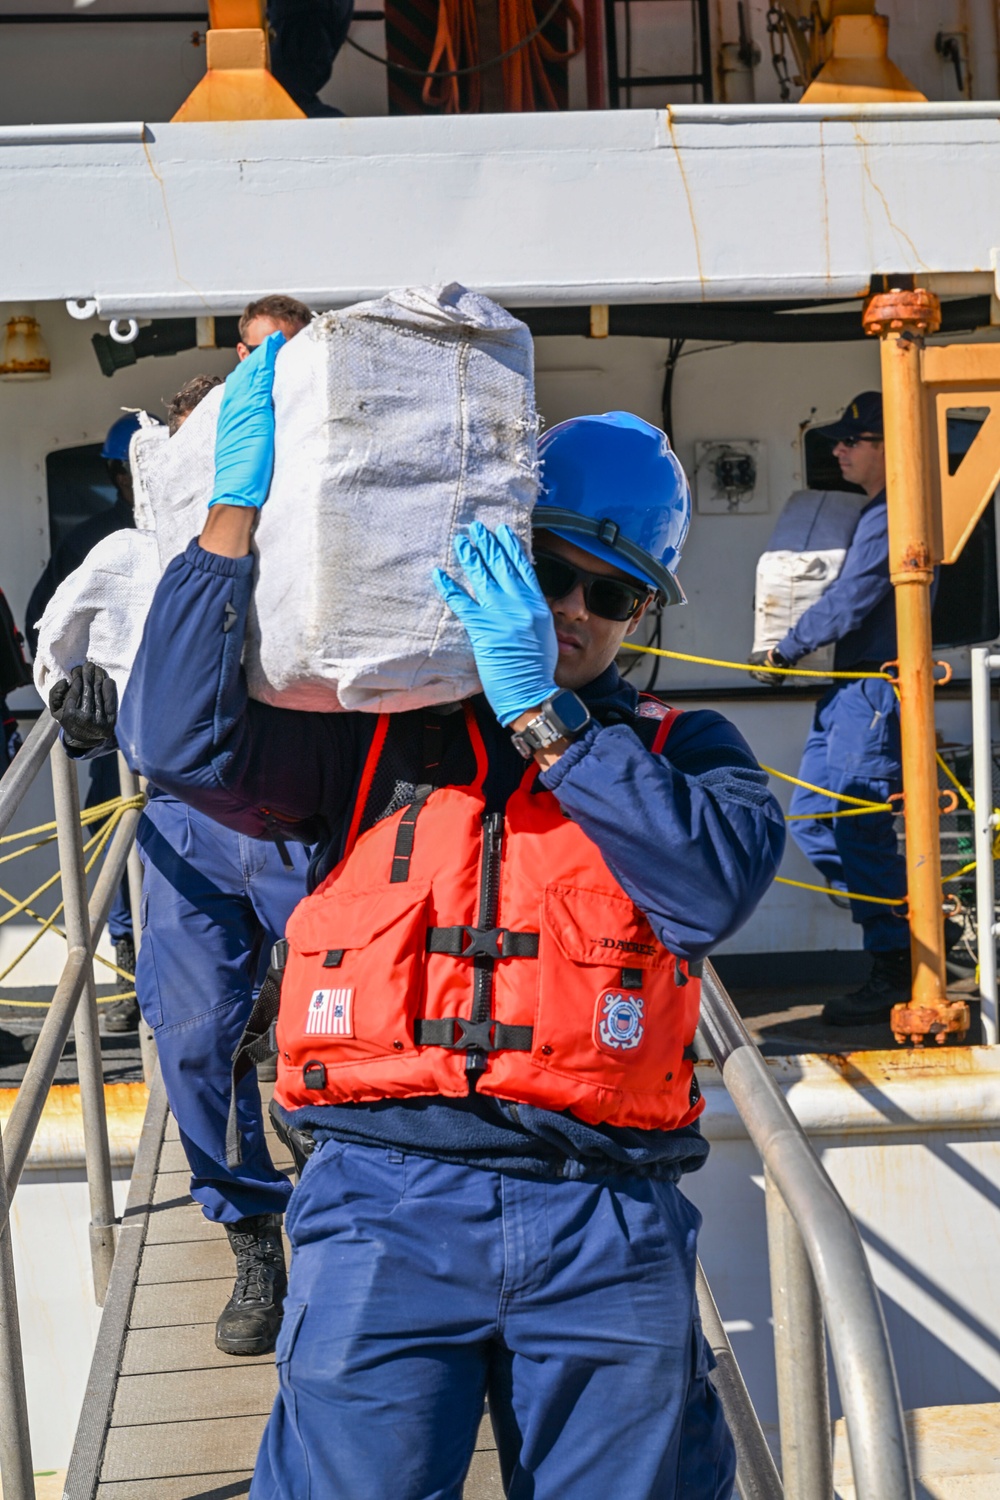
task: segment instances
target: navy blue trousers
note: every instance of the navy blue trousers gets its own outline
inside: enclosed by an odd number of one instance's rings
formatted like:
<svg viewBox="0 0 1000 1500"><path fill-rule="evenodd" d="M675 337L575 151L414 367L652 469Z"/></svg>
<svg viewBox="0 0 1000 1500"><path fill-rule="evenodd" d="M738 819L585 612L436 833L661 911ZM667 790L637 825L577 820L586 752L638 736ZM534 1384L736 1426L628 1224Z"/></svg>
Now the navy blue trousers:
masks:
<svg viewBox="0 0 1000 1500"><path fill-rule="evenodd" d="M250 1500L459 1500L487 1395L509 1500L729 1500L734 1486L735 1454L718 1398L708 1378L711 1359L697 1320L694 1287L698 1212L675 1185L630 1177L552 1182L447 1163L386 1149L328 1141L309 1159L285 1220L293 1250L289 1291L277 1351L279 1392L262 1441Z"/></svg>
<svg viewBox="0 0 1000 1500"><path fill-rule="evenodd" d="M142 937L137 963L136 988L142 1014L155 1033L162 1076L192 1174L191 1193L209 1219L229 1223L247 1215L283 1211L291 1191L289 1180L272 1166L264 1137L261 1101L254 1070L240 1083L237 1102L244 1162L236 1169L226 1165L225 1138L231 1091L231 1062L276 938L283 935L288 916L305 893L307 855L302 845L288 844L294 868L284 867L274 844L241 836L170 797L157 796L148 804L136 835L143 862Z"/></svg>
<svg viewBox="0 0 1000 1500"><path fill-rule="evenodd" d="M820 699L798 771L799 779L853 797L882 802L902 788L899 703L889 682L876 679L837 684ZM905 897L907 886L905 861L899 850L891 812L788 822L788 832L812 863L839 890L890 898ZM852 920L861 926L864 948L874 952L909 948L909 924L891 907L852 900ZM810 815L847 806L796 786L791 800L790 813Z"/></svg>

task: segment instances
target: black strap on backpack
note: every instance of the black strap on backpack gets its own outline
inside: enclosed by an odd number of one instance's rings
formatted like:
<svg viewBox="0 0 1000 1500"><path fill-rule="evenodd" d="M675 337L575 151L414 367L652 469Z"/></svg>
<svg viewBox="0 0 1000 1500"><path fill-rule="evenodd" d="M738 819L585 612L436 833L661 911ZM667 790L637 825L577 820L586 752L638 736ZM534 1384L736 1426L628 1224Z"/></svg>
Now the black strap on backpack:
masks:
<svg viewBox="0 0 1000 1500"><path fill-rule="evenodd" d="M24 656L24 640L17 628L10 608L2 591L0 591L0 696L31 684L32 675Z"/></svg>
<svg viewBox="0 0 1000 1500"><path fill-rule="evenodd" d="M282 939L274 944L270 966L232 1060L231 1092L226 1134L226 1161L231 1169L242 1164L242 1153L237 1112L237 1086L253 1067L278 1053L275 1035L279 1007L281 987L288 949L287 941Z"/></svg>

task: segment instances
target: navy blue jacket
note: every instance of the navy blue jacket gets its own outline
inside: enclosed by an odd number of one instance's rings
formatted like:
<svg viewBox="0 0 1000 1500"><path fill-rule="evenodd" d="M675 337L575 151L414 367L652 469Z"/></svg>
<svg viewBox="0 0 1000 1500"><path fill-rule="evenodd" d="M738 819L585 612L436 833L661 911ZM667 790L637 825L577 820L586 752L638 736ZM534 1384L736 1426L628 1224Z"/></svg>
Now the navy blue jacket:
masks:
<svg viewBox="0 0 1000 1500"><path fill-rule="evenodd" d="M883 663L897 656L895 608L889 565L887 501L884 490L862 509L841 572L819 600L805 612L776 648L791 663L822 646L836 641L834 670L847 671L864 662Z"/></svg>
<svg viewBox="0 0 1000 1500"><path fill-rule="evenodd" d="M321 879L341 852L376 718L373 714L293 712L249 700L240 660L253 581L253 558L229 559L205 552L194 542L169 566L158 588L119 717L117 734L128 758L155 784L235 829L264 838L281 833L317 845L312 880ZM613 666L581 693L597 722L541 778L566 811L595 842L618 881L647 915L661 942L681 957L697 960L747 920L778 870L785 838L782 814L746 742L721 715L703 710L684 714L673 727L664 755L652 756L632 725L638 697ZM462 1161L573 1173L602 1166L673 1173L699 1164L707 1149L696 1133L599 1130L564 1116L474 1098L466 1104L434 1099L298 1111L296 1118L345 1138L381 1141ZM502 808L523 777L524 764L481 696L472 702L486 743L489 767L484 790L489 807Z"/></svg>

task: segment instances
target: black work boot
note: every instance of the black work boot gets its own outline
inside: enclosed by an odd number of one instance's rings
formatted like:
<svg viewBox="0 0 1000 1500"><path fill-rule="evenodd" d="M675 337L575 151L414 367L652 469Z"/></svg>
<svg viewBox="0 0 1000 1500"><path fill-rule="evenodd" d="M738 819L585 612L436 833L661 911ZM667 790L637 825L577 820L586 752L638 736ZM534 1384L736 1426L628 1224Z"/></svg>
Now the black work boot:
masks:
<svg viewBox="0 0 1000 1500"><path fill-rule="evenodd" d="M908 948L874 953L872 967L869 977L859 989L829 1001L823 1008L822 1021L835 1026L867 1025L889 1021L893 1005L909 1001L911 990L910 952Z"/></svg>
<svg viewBox="0 0 1000 1500"><path fill-rule="evenodd" d="M281 1216L277 1214L262 1214L246 1217L224 1226L237 1261L237 1273L233 1294L217 1320L215 1342L220 1351L234 1355L263 1355L274 1348L281 1321L287 1279L281 1233Z"/></svg>
<svg viewBox="0 0 1000 1500"><path fill-rule="evenodd" d="M140 1015L137 1001L134 994L106 1006L104 1010L105 1031L113 1034L138 1031ZM134 977L136 961L132 937L125 937L117 941L115 949L115 965L130 976L125 979L120 973L117 977L116 988L125 992L134 990Z"/></svg>

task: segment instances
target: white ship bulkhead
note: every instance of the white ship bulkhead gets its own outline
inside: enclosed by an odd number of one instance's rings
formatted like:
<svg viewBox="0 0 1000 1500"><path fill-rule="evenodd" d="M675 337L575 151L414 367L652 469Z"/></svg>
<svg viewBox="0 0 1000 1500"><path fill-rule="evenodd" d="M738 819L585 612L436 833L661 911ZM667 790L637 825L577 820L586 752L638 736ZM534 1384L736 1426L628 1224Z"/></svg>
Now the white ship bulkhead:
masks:
<svg viewBox="0 0 1000 1500"><path fill-rule="evenodd" d="M970 44L978 38L976 96L923 105L779 106L761 67L753 73L763 101L584 113L581 65L572 65L573 114L426 119L384 118L384 80L371 63L343 53L328 94L355 119L207 125L160 124L201 75L201 56L169 26L120 28L132 65L108 67L108 27L45 28L51 48L43 74L32 28L0 28L0 168L0 324L18 310L37 317L51 356L51 379L0 385L0 582L19 621L49 552L45 455L99 439L123 406L162 413L164 400L195 372L226 375L233 351L202 347L102 376L89 341L113 319L233 315L254 295L282 289L326 309L398 287L457 279L516 308L823 299L832 311L860 311L873 276L908 274L943 297L992 297L991 326L936 341L1000 340L1000 124L995 103L997 47L990 6L969 4ZM1000 1054L996 1048L928 1048L924 1051L772 1059L769 1063L856 1219L882 1296L906 1409L1000 1401ZM692 475L707 443L756 443L758 483L749 505L698 504L681 572L689 606L666 612L662 645L672 650L738 662L751 650L755 567L786 497L807 485L802 433L880 381L877 339L823 343L687 339L676 366L671 402L675 448ZM65 1467L99 1322L89 1297L86 1194L67 1145L52 1168L34 1158L13 1216L36 1469ZM776 1439L774 1367L761 1164L713 1067L700 1066L711 1160L684 1188L703 1212L702 1259L762 1421ZM547 425L583 412L625 408L659 424L667 339L557 335L536 340L537 405ZM666 661L656 689L694 691L737 723L762 762L794 774L814 701L767 694L712 698L748 679L720 668ZM719 950L726 955L816 954L860 947L850 916L815 893L774 885L749 925ZM894 59L940 101L926 37L894 3ZM959 694L938 700L937 728L946 742L970 742L970 701ZM17 983L53 984L64 960L61 942L46 936ZM55 858L42 850L3 877L16 898L33 889ZM52 1320L62 1298L76 1307L53 1382ZM33 931L20 920L0 928L0 968ZM781 874L811 883L816 874L790 842ZM51 816L40 781L20 816L38 823ZM136 1136L133 1104L118 1158L124 1178ZM378 51L382 26L361 23L353 33ZM972 1470L1000 1489L1000 1458ZM951 653L956 678L968 678L968 652ZM760 37L766 5L748 7ZM738 68L730 88L750 92Z"/></svg>

